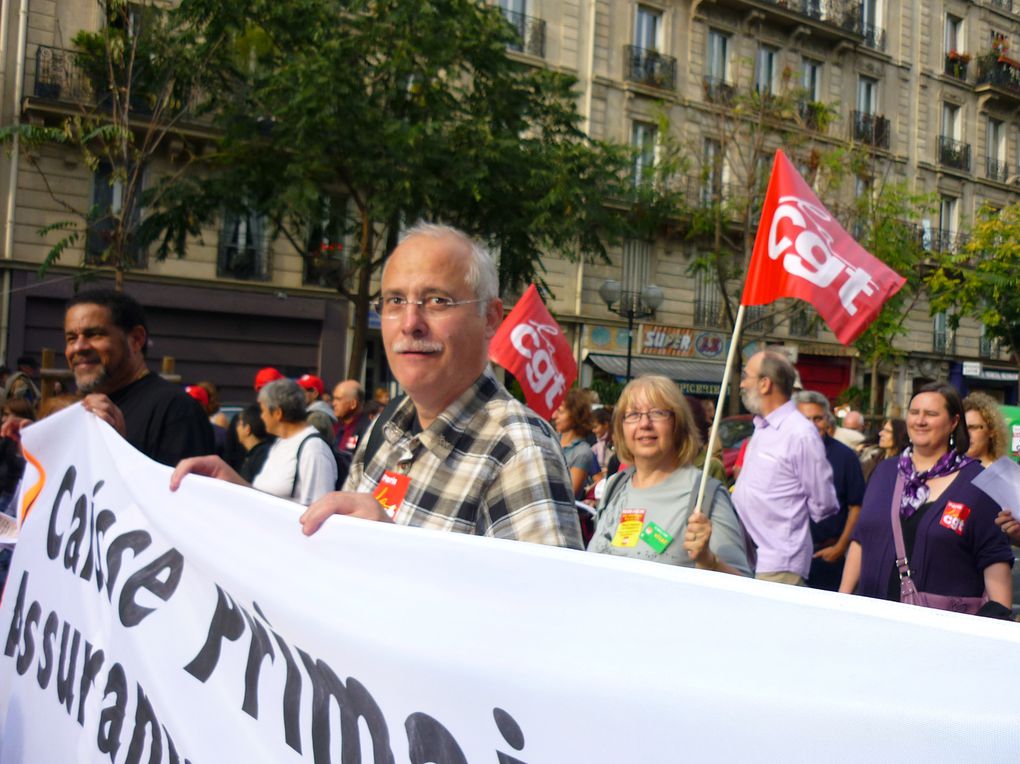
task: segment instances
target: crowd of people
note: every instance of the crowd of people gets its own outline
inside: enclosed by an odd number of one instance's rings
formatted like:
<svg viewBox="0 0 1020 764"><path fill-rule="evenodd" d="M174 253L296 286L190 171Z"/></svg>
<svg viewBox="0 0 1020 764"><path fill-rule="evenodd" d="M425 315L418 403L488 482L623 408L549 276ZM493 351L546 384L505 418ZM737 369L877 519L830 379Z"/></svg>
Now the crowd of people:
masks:
<svg viewBox="0 0 1020 764"><path fill-rule="evenodd" d="M227 419L214 384L200 381L182 388L150 372L144 358L149 332L142 306L124 293L94 290L76 295L65 309L65 353L78 393L46 399L83 405L150 458L174 468L169 485L175 491L194 474L232 482L300 504L303 531L313 535L333 514L570 548L1004 618L1012 616L1011 542L1020 544L1020 522L972 484L975 477L1005 452L1006 433L995 401L975 393L964 400L947 384L926 385L910 401L906 419L888 418L869 435L858 411L838 423L824 394L799 388L796 370L783 353L768 349L748 357L740 377L741 401L755 419L730 485L719 450L707 452L715 402L690 398L666 377L644 376L628 382L613 406L603 405L587 390L572 388L547 422L508 393L488 363L488 344L503 319L496 267L487 250L463 233L447 226L420 224L408 231L386 262L376 306L389 367L404 394L391 400L384 389L370 400L358 380L340 380L331 390L312 371L292 379L267 366L254 375L255 402ZM9 501L19 478L19 432L37 418L38 386L30 360L4 404L0 500Z"/></svg>

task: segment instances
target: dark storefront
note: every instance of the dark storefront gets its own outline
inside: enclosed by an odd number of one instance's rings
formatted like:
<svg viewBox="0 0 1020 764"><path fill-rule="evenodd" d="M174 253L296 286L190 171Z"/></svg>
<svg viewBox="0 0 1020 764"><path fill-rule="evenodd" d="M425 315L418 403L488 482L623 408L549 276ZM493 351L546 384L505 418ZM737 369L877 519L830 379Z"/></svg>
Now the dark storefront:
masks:
<svg viewBox="0 0 1020 764"><path fill-rule="evenodd" d="M220 387L222 401L232 403L253 400L252 381L259 367L274 366L286 375L295 376L308 372L319 373L329 386L342 378L346 362L346 308L334 298L290 295L276 290L244 290L228 287L184 285L151 281L129 281L124 289L145 306L149 323L150 346L147 354L150 368L158 372L164 355L175 358L176 371L185 383L208 379ZM19 355L28 354L40 358L42 347L56 350L58 367L63 368L63 305L73 293L73 278L55 272L41 282L33 271L13 271L6 362L9 367ZM111 281L95 281L82 288L111 288Z"/></svg>

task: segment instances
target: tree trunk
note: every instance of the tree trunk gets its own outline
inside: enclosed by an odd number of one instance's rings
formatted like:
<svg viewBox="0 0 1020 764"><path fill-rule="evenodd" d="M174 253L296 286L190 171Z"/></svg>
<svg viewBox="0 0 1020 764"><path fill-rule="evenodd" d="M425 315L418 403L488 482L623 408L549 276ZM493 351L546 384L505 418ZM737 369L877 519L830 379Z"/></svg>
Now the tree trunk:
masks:
<svg viewBox="0 0 1020 764"><path fill-rule="evenodd" d="M876 356L872 358L871 369L871 387L869 391L869 414L873 416L876 414L877 394L878 370L878 358Z"/></svg>
<svg viewBox="0 0 1020 764"><path fill-rule="evenodd" d="M363 214L362 219L359 257L363 263L357 272L357 288L354 301L355 305L351 348L347 370L347 378L361 380L367 343L368 311L372 272L371 266L374 249L374 230L372 222L367 214Z"/></svg>

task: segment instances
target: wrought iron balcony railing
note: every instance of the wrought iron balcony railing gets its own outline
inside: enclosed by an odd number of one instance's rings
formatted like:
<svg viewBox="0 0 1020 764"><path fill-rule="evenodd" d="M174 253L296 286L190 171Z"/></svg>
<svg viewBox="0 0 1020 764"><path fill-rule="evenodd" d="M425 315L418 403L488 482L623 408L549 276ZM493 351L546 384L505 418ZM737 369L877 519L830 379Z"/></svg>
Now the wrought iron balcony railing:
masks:
<svg viewBox="0 0 1020 764"><path fill-rule="evenodd" d="M504 15L509 23L515 28L519 39L508 46L510 50L524 53L541 58L545 57L546 20L507 10L504 10Z"/></svg>
<svg viewBox="0 0 1020 764"><path fill-rule="evenodd" d="M916 226L915 229L918 241L923 249L932 252L956 252L962 249L969 240L969 234L949 229L935 228Z"/></svg>
<svg viewBox="0 0 1020 764"><path fill-rule="evenodd" d="M962 81L966 80L967 76L969 57L961 54L947 53L945 59L945 64L944 71L946 75L953 77Z"/></svg>
<svg viewBox="0 0 1020 764"><path fill-rule="evenodd" d="M627 45L624 52L625 68L625 79L658 88L669 90L675 89L676 83L676 58L650 50L631 45Z"/></svg>
<svg viewBox="0 0 1020 764"><path fill-rule="evenodd" d="M77 63L77 54L73 51L45 46L39 46L36 51L34 80L31 92L37 98L56 101L75 102L91 101L94 97L91 82Z"/></svg>
<svg viewBox="0 0 1020 764"><path fill-rule="evenodd" d="M724 104L730 104L734 99L736 92L733 85L717 78L711 77L705 77L703 81L703 87L706 100L713 103Z"/></svg>
<svg viewBox="0 0 1020 764"><path fill-rule="evenodd" d="M880 51L884 51L886 46L886 31L882 28L871 24L861 23L861 32L864 37L864 44L868 47Z"/></svg>
<svg viewBox="0 0 1020 764"><path fill-rule="evenodd" d="M1003 183L1007 182L1009 176L1009 165L1004 161L990 157L986 157L985 170L986 177L991 180Z"/></svg>
<svg viewBox="0 0 1020 764"><path fill-rule="evenodd" d="M993 52L982 55L978 59L978 71L976 81L977 85L990 85L1006 91L1020 99L1020 64Z"/></svg>
<svg viewBox="0 0 1020 764"><path fill-rule="evenodd" d="M1013 12L1013 5L1012 0L989 0L989 4L993 7L1009 12Z"/></svg>
<svg viewBox="0 0 1020 764"><path fill-rule="evenodd" d="M890 145L890 121L882 116L858 111L853 111L852 116L852 122L851 127L853 139L860 141L878 148L888 149Z"/></svg>
<svg viewBox="0 0 1020 764"><path fill-rule="evenodd" d="M946 136L939 136L938 145L938 164L966 172L970 171L971 146Z"/></svg>

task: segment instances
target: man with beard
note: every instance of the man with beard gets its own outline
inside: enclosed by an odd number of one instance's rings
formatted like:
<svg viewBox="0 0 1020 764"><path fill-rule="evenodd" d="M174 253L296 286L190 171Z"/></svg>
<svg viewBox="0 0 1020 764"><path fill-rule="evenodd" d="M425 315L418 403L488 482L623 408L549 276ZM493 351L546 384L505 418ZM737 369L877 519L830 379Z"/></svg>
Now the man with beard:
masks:
<svg viewBox="0 0 1020 764"><path fill-rule="evenodd" d="M755 431L748 445L742 470L734 488L733 502L740 518L757 546L756 578L788 584L803 585L809 574L813 550L808 521L820 522L839 511L839 505L833 484L833 476L822 441L815 427L800 413L792 399L796 371L782 353L767 350L756 353L748 360L741 374L741 397L746 408L754 414Z"/></svg>
<svg viewBox="0 0 1020 764"><path fill-rule="evenodd" d="M578 548L582 546L567 466L549 425L509 395L488 366L488 345L503 319L497 269L489 253L462 232L446 226L419 224L408 232L390 256L381 276L381 301L376 305L389 367L407 395L358 446L343 492L332 492L310 505L301 517L304 533L313 534L333 513L434 529ZM240 483L235 472L213 456L182 462L171 479L172 491L190 471Z"/></svg>
<svg viewBox="0 0 1020 764"><path fill-rule="evenodd" d="M79 393L84 394L83 405L113 427L133 446L154 460L173 466L185 457L214 453L215 447L211 425L200 404L178 387L150 372L145 362L144 352L148 339L146 317L140 304L126 294L107 290L91 290L79 294L68 302L65 312L65 356L74 376Z"/></svg>

